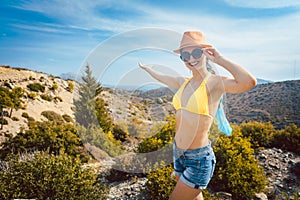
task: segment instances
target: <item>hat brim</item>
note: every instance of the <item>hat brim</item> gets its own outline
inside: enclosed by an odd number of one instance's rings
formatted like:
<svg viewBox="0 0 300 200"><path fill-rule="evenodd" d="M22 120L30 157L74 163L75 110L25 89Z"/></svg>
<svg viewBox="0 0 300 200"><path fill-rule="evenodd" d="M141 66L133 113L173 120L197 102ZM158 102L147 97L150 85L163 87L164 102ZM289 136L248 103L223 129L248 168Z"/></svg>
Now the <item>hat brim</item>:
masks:
<svg viewBox="0 0 300 200"><path fill-rule="evenodd" d="M202 44L198 45L192 45L180 47L180 48L172 51L175 53L180 54L180 49L187 47L196 46L204 47L204 48L208 47L212 47L212 45L208 44Z"/></svg>

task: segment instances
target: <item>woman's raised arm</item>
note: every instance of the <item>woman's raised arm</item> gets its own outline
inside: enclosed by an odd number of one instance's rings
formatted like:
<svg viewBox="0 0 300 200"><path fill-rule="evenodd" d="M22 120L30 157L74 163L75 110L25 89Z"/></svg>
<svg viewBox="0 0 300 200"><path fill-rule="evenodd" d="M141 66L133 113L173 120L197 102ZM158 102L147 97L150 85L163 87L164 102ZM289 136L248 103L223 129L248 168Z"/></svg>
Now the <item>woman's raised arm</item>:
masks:
<svg viewBox="0 0 300 200"><path fill-rule="evenodd" d="M178 89L185 80L185 78L183 77L177 77L171 76L164 74L161 73L154 70L152 65L143 65L139 62L138 64L140 68L145 70L147 72L155 79L171 88Z"/></svg>
<svg viewBox="0 0 300 200"><path fill-rule="evenodd" d="M233 78L225 77L222 78L225 92L232 93L241 93L249 90L256 85L257 82L255 77L244 68L241 66L222 56L220 54L215 48L211 47L204 49L204 53L210 60L226 69L228 71L233 75Z"/></svg>

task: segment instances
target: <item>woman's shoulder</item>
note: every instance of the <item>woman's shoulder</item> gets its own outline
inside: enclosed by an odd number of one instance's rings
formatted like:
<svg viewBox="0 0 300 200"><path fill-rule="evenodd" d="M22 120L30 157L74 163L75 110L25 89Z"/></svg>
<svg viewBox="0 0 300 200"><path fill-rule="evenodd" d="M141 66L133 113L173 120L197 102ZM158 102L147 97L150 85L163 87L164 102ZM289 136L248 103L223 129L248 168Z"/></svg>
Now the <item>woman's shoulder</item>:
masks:
<svg viewBox="0 0 300 200"><path fill-rule="evenodd" d="M211 89L216 90L224 91L224 81L223 83L224 78L227 79L225 78L229 78L224 76L213 74L212 73L208 81L207 80L207 84Z"/></svg>
<svg viewBox="0 0 300 200"><path fill-rule="evenodd" d="M177 79L177 84L178 82L179 87L183 84L188 80L191 79L189 77L179 76L175 79Z"/></svg>

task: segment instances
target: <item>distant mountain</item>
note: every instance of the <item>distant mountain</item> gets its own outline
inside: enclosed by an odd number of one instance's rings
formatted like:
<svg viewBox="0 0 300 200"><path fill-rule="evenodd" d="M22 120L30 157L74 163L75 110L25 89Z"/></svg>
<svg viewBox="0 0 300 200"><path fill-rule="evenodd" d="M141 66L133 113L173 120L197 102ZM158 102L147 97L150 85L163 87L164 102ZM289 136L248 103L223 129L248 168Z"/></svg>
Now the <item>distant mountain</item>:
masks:
<svg viewBox="0 0 300 200"><path fill-rule="evenodd" d="M73 80L74 80L78 82L80 82L80 78L77 76L78 75L72 72L67 72L69 73L64 73L60 74L60 76L58 77L60 77L64 80L70 80L68 79Z"/></svg>
<svg viewBox="0 0 300 200"><path fill-rule="evenodd" d="M266 80L258 78L257 79L257 84L264 84L273 83L273 81Z"/></svg>

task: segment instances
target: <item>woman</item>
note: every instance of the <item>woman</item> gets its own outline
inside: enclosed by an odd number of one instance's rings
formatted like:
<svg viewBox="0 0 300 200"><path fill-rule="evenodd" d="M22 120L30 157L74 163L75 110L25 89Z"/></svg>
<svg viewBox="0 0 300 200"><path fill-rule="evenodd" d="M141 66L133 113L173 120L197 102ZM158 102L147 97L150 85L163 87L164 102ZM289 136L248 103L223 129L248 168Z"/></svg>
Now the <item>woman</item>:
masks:
<svg viewBox="0 0 300 200"><path fill-rule="evenodd" d="M208 138L208 133L219 105L220 99L223 93L239 93L247 91L256 85L256 79L246 70L241 66L229 60L223 56L212 46L206 43L205 37L203 33L196 31L190 31L184 33L181 41L180 48L173 51L179 54L186 67L192 72L192 78L179 77L175 77L159 73L153 69L153 66L139 64L139 66L150 74L154 78L171 88L179 89L173 98L173 104L176 110L176 132L174 140L174 171L176 176L177 184L170 197L171 200L184 200L203 199L202 194L202 190L206 188L212 176L216 162L214 153ZM212 74L207 70L208 61L215 63L224 68L232 74L233 78Z"/></svg>

